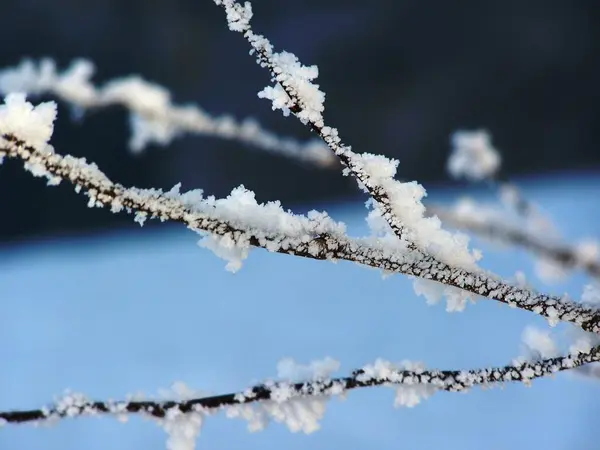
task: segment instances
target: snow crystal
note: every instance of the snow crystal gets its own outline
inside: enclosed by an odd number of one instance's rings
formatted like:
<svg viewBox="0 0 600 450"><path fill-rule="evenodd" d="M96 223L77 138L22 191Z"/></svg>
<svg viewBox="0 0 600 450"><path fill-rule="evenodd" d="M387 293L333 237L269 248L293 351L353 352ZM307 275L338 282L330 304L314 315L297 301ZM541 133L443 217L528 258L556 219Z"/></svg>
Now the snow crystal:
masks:
<svg viewBox="0 0 600 450"><path fill-rule="evenodd" d="M13 68L4 69L0 73L0 92L5 94L18 92L22 92L30 94L38 94L42 92L49 86L55 82L56 74L55 64L50 59L43 59L37 68L33 61L26 59L19 65Z"/></svg>
<svg viewBox="0 0 600 450"><path fill-rule="evenodd" d="M570 332L572 342L569 348L569 352L573 354L582 353L587 353L594 347L600 344L600 335L593 333L587 332L578 327L572 329ZM581 297L581 302L588 307L597 308L600 306L600 285L596 283L585 285Z"/></svg>
<svg viewBox="0 0 600 450"><path fill-rule="evenodd" d="M19 92L35 95L41 94L53 89L59 96L68 98L81 106L89 105L94 99L95 94L93 85L89 81L95 70L92 63L86 60L80 59L74 61L69 69L62 74L57 73L56 64L52 59L43 58L37 66L34 61L26 59L18 66L0 71L0 92L6 93Z"/></svg>
<svg viewBox="0 0 600 450"><path fill-rule="evenodd" d="M468 246L469 238L466 234L458 232L452 233L442 228L441 222L436 216L430 217L425 217L426 209L421 200L427 195L423 186L416 182L401 182L394 179L398 162L384 157L368 154L352 155L352 160L363 173L378 186L382 187L389 197L391 213L398 218L405 234L403 238L446 264L472 271L480 271L476 263L481 257L480 251L470 251ZM384 208L373 201L367 203L367 207L373 207L367 221L374 234L381 234L384 221L389 224L389 220L384 217ZM387 234L393 234L391 229L388 225ZM381 220L376 218L381 215Z"/></svg>
<svg viewBox="0 0 600 450"><path fill-rule="evenodd" d="M294 103L282 87L278 84L274 86L268 86L259 91L257 95L260 98L271 100L272 104L272 110L281 109L283 114L286 118L290 113L290 108L293 107Z"/></svg>
<svg viewBox="0 0 600 450"><path fill-rule="evenodd" d="M584 287L581 299L582 302L588 305L596 307L600 306L600 284L589 284L584 286Z"/></svg>
<svg viewBox="0 0 600 450"><path fill-rule="evenodd" d="M198 245L211 251L218 257L226 261L227 261L226 270L232 273L235 273L241 269L244 260L248 257L250 250L250 245L248 241L240 239L236 240L230 235L219 236L219 235L212 234L198 241Z"/></svg>
<svg viewBox="0 0 600 450"><path fill-rule="evenodd" d="M174 399L182 401L191 399L198 398L209 395L208 392L191 388L181 381L177 381L172 383L171 387L167 389L159 389L158 393L161 398L168 400L172 400Z"/></svg>
<svg viewBox="0 0 600 450"><path fill-rule="evenodd" d="M167 415L162 421L162 426L168 435L167 444L166 446L167 450L194 450L196 442L201 430L203 424L204 418L202 414L197 412L183 413L176 408L172 408L167 411Z"/></svg>
<svg viewBox="0 0 600 450"><path fill-rule="evenodd" d="M514 282L515 286L516 286L523 289L529 289L527 278L524 272L522 271L516 271L514 277Z"/></svg>
<svg viewBox="0 0 600 450"><path fill-rule="evenodd" d="M586 335L582 335L573 342L569 347L569 353L573 354L582 353L589 353L593 347L599 343L599 339L590 333L586 333Z"/></svg>
<svg viewBox="0 0 600 450"><path fill-rule="evenodd" d="M487 132L479 130L480 131L458 131L453 134L451 138L451 142L453 147L452 152L448 160L448 172L455 178L459 178L463 176L468 179L475 180L480 180L493 177L500 166L501 160L499 153L491 144L490 137Z"/></svg>
<svg viewBox="0 0 600 450"><path fill-rule="evenodd" d="M416 294L425 297L428 304L432 305L438 303L445 296L447 300L446 312L460 312L464 310L468 301L474 301L474 296L472 293L456 287L447 285L431 280L420 278L414 278L413 287Z"/></svg>
<svg viewBox="0 0 600 450"><path fill-rule="evenodd" d="M201 407L197 408L193 411L184 413L177 407L168 409L165 417L156 421L168 434L166 450L195 450L195 445L203 425L206 414ZM164 398L170 400L183 401L195 398L200 398L208 394L205 392L192 389L182 382L174 382L170 389L163 389L159 390L159 395Z"/></svg>
<svg viewBox="0 0 600 450"><path fill-rule="evenodd" d="M137 76L129 76L107 83L101 91L101 98L106 102L120 102L131 105L134 110L145 110L152 111L158 114L163 113L168 107L171 101L169 91L165 88L156 84L150 83Z"/></svg>
<svg viewBox="0 0 600 450"><path fill-rule="evenodd" d="M228 25L231 30L245 33L245 36L253 48L253 52L259 52L259 63L264 64L262 57L268 58L275 85L266 87L258 92L258 97L271 100L273 110L280 109L287 117L292 107L298 107L296 114L300 121L305 124L311 123L320 128L324 126L322 114L324 110L325 93L319 90L319 85L311 82L318 77L318 69L316 65L308 66L302 65L294 54L286 51L278 52L273 52L270 42L263 36L252 33L250 25L252 11L250 3L246 2L242 5L232 0L215 0L215 4L224 6L226 12ZM294 96L294 100L290 99L290 95Z"/></svg>
<svg viewBox="0 0 600 450"><path fill-rule="evenodd" d="M540 279L549 284L562 282L567 277L568 273L566 266L554 260L543 257L536 258L534 267L536 274Z"/></svg>
<svg viewBox="0 0 600 450"><path fill-rule="evenodd" d="M395 389L395 396L394 407L402 406L411 407L415 406L432 395L437 391L436 387L430 384L423 383L421 379L418 375L426 370L423 363L410 361L405 360L397 364L381 359L377 359L375 363L362 367L363 373L356 378L360 381L367 381L372 379L379 380L389 380L389 387ZM401 371L414 371L417 375L410 378L402 376ZM392 384L395 382L399 384Z"/></svg>
<svg viewBox="0 0 600 450"><path fill-rule="evenodd" d="M55 408L57 413L61 415L65 415L70 417L74 417L80 415L85 406L89 404L90 400L82 393L73 392L66 390L64 394L55 400Z"/></svg>
<svg viewBox="0 0 600 450"><path fill-rule="evenodd" d="M528 359L537 360L555 357L559 354L558 349L554 341L551 337L549 331L543 331L529 325L523 332L522 339Z"/></svg>
<svg viewBox="0 0 600 450"><path fill-rule="evenodd" d="M554 327L555 326L560 322L559 313L557 309L553 306L549 306L546 310L546 317L548 322L550 326Z"/></svg>
<svg viewBox="0 0 600 450"><path fill-rule="evenodd" d="M398 164L399 166L399 160L395 159L390 159L382 155L379 155L367 153L357 154L354 159L355 163L359 164L361 169L365 171L373 182L380 185L396 175Z"/></svg>
<svg viewBox="0 0 600 450"><path fill-rule="evenodd" d="M37 149L43 149L48 142L53 132L53 123L56 117L56 104L53 102L47 102L34 106L26 100L25 94L19 93L13 93L6 96L4 100L4 104L0 106L0 134L4 135L11 134L24 141Z"/></svg>
<svg viewBox="0 0 600 450"><path fill-rule="evenodd" d="M596 240L592 239L583 240L577 244L575 250L580 264L591 264L596 263L600 261L600 242Z"/></svg>
<svg viewBox="0 0 600 450"><path fill-rule="evenodd" d="M411 408L419 404L423 400L425 400L432 396L438 389L432 385L424 384L404 384L404 383L396 387L396 394L394 404L395 407L405 406ZM398 364L398 366L401 370L407 370L417 372L421 372L425 370L425 365L421 362L404 361Z"/></svg>
<svg viewBox="0 0 600 450"><path fill-rule="evenodd" d="M57 75L53 60L45 60L53 65L54 79L54 84L53 88L60 97L70 98L74 107L84 108L93 104L96 94L95 89L90 80L95 71L94 65L91 61L83 59L76 59L71 65L62 75ZM46 90L51 88L51 83L43 89Z"/></svg>
<svg viewBox="0 0 600 450"><path fill-rule="evenodd" d="M301 431L306 434L312 433L318 430L320 427L319 421L323 418L326 408L327 397L322 396L316 397L317 396L294 398L280 402L274 401L264 402L263 407L273 420L285 424L291 432L297 432Z"/></svg>
<svg viewBox="0 0 600 450"><path fill-rule="evenodd" d="M499 194L501 202L505 205L511 206L513 209L517 209L517 206L521 200L521 196L519 191L516 186L510 183L502 183L499 187Z"/></svg>
<svg viewBox="0 0 600 450"><path fill-rule="evenodd" d="M258 92L258 97L272 100L272 110L281 109L285 116L289 115L290 109L295 104L285 91L288 90L296 97L300 104L301 110L296 115L303 124L312 123L319 127L323 126L323 117L325 93L319 90L319 86L311 82L318 77L318 66L303 66L294 54L284 51L271 54L271 59L274 65L273 71L277 74L274 79L278 83L273 86L269 86Z"/></svg>
<svg viewBox="0 0 600 450"><path fill-rule="evenodd" d="M327 402L333 394L338 395L344 391L337 386L324 392L308 395L301 395L290 382L317 382L329 378L331 373L339 369L339 362L327 357L322 360L313 361L306 365L299 364L290 358L283 359L277 364L278 377L286 379L286 382L275 383L271 381L265 384L271 389L271 399L257 403L236 405L227 408L226 413L229 418L241 418L248 421L248 430L253 431L259 431L264 429L271 420L285 424L291 432L301 431L307 434L314 432L320 428L319 422L324 415Z"/></svg>
<svg viewBox="0 0 600 450"><path fill-rule="evenodd" d="M253 15L252 10L251 3L245 2L243 6L242 5L231 0L215 0L215 2L218 6L222 4L226 6L227 22L230 30L241 32L246 31L249 27L249 23Z"/></svg>
<svg viewBox="0 0 600 450"><path fill-rule="evenodd" d="M298 364L291 358L282 359L277 365L278 377L291 381L321 380L329 378L333 372L338 371L341 363L327 356L325 359L312 361L307 365Z"/></svg>
<svg viewBox="0 0 600 450"><path fill-rule="evenodd" d="M311 241L314 236L324 234L339 235L345 233L345 227L343 223L336 223L324 212L311 211L307 216L295 215L290 212L285 212L278 201L260 204L256 201L254 192L247 190L243 185L233 189L229 196L224 199L216 199L212 196L202 200L199 191L193 191L193 198L196 203L191 202L192 197L187 197L186 205L195 212L206 214L224 221L244 231L233 233L211 234L200 241L199 245L210 250L228 262L227 269L233 272L239 270L243 262L247 257L251 248L249 239L250 235L260 238L270 237L265 243L265 247L271 251L277 251L283 248L292 247ZM179 195L179 184L170 191L169 196Z"/></svg>
<svg viewBox="0 0 600 450"><path fill-rule="evenodd" d="M248 430L251 432L263 431L268 425L270 421L269 415L266 409L256 404L241 404L237 405L229 406L225 411L226 416L229 418L240 418L248 422Z"/></svg>

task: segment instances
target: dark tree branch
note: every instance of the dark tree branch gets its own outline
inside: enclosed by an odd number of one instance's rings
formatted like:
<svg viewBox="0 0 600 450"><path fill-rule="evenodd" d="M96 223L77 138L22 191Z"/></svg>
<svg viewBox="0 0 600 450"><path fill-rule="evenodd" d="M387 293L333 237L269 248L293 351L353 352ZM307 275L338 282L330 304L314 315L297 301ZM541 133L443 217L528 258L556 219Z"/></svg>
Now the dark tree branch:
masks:
<svg viewBox="0 0 600 450"><path fill-rule="evenodd" d="M242 392L178 401L126 401L116 402L84 401L72 403L67 406L55 406L40 409L0 412L0 422L19 423L41 421L49 419L101 414L128 414L141 413L160 418L164 418L171 409L185 413L220 409L232 406L249 404L264 401L273 400L273 394L283 388L288 394L286 400L312 396L324 396L337 395L353 389L386 385L393 385L414 387L420 385L451 392L460 392L479 385L487 385L510 382L528 383L534 379L547 376L600 360L600 346L592 348L589 352L546 359L540 361L526 362L502 367L471 370L396 370L385 375L373 373L367 368L354 371L351 376L306 382L290 383L281 382L257 385Z"/></svg>
<svg viewBox="0 0 600 450"><path fill-rule="evenodd" d="M570 246L550 243L523 230L504 223L484 222L461 216L446 208L438 206L429 206L427 209L430 214L438 216L443 222L453 227L514 245L522 247L536 254L554 261L567 268L581 268L591 276L600 279L600 261L586 260L582 259L574 248Z"/></svg>
<svg viewBox="0 0 600 450"><path fill-rule="evenodd" d="M193 211L180 201L169 197L158 190L144 190L125 187L108 179L95 165L86 164L85 160L46 152L35 149L13 135L3 134L4 144L0 149L9 158L20 159L26 164L42 167L45 173L35 173L45 176L54 183L62 179L66 180L85 192L90 198L89 206L105 206L117 211L123 209L130 213L144 213L151 217L183 223L192 230L231 237L236 243L243 237L249 245L264 248L270 251L321 260L346 260L392 272L401 273L441 283L457 288L544 316L550 320L572 322L586 331L600 333L600 311L583 305L506 284L495 277L484 272L474 273L452 267L418 251L407 252L387 247L383 242L350 238L344 235L319 234L291 245L283 234L248 228L242 228L221 218Z"/></svg>
<svg viewBox="0 0 600 450"><path fill-rule="evenodd" d="M402 223L392 210L392 202L388 193L384 187L376 183L354 160L355 154L350 147L344 144L339 137L336 130L310 119L305 120L299 119L321 138L340 160L344 167L348 169L358 182L363 185L370 196L381 208L383 217L386 221L395 235L400 239L406 241L410 249L416 250L416 244L405 239L406 232ZM268 69L274 80L278 80L278 83L289 97L291 104L287 106L291 112L298 117L306 108L301 97L287 81L279 81L280 72L273 58L273 52L271 46L264 40L263 36L255 34L249 26L242 33L245 39L249 42L257 56L257 61L259 65ZM227 11L227 6L224 1L220 5ZM329 132L323 132L326 127Z"/></svg>

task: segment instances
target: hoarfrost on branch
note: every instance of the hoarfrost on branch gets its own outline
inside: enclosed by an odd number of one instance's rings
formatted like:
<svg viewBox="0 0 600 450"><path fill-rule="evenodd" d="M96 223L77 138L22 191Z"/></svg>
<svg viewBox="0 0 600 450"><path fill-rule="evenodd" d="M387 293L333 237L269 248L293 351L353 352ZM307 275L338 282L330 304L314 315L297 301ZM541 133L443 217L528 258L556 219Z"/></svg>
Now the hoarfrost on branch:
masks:
<svg viewBox="0 0 600 450"><path fill-rule="evenodd" d="M526 287L521 276L515 286L480 268L481 251L470 249L467 235L442 229L442 219L460 228L490 235L530 249L560 267L580 267L600 279L598 244L591 240L575 247L535 239L535 235L552 227L515 186L499 178L501 157L485 131L460 131L452 136L453 149L447 165L452 176L499 183L499 195L505 207L512 209L514 222L507 221L505 215L465 201L453 209L426 209L422 201L427 193L421 184L395 180L399 162L381 155L355 152L342 142L338 130L326 124L324 113L325 94L316 83L318 67L304 65L290 51L275 52L271 42L251 29L252 6L229 0L213 0L225 10L229 29L243 34L259 64L269 70L273 84L258 91L258 97L270 100L273 109L296 117L322 140L305 144L270 134L253 121L240 124L228 117L214 118L196 106L173 106L167 89L134 76L110 82L98 89L90 81L94 69L90 61L77 61L61 75L52 60L25 61L16 67L0 71L0 92L7 94L0 108L0 159L19 159L33 176L46 178L49 186L65 181L88 198L88 206L132 214L141 226L148 218L180 222L201 236L200 245L227 261L226 269L237 272L253 247L316 260L344 260L382 270L385 274L400 273L414 278L414 290L431 304L447 298L447 311L460 311L477 298L487 298L543 316L553 325L563 320L573 326L568 349L562 357L558 344L548 331L528 328L523 333L525 355L505 366L466 370L433 370L419 362L404 361L396 364L380 358L346 376L335 376L341 363L331 358L300 365L289 357L279 361L277 380L268 380L235 393L215 395L194 391L181 384L174 385L168 400L148 400L131 397L123 401L93 401L81 394L66 393L52 405L33 410L0 412L0 424L46 421L78 416L108 414L122 419L137 413L155 418L168 434L168 450L192 450L207 416L222 410L228 417L245 419L251 432L264 429L270 421L283 423L293 432L311 433L318 430L329 399L359 388L386 386L395 389L395 405L413 407L439 391L458 392L512 382L530 383L534 379L573 369L592 375L600 360L600 292L596 284L586 285L580 302L535 292ZM70 155L62 156L49 144L57 109L52 101L35 106L26 100L25 93L32 95L48 93L82 111L117 103L130 108L133 133L131 145L137 151L150 142L166 144L183 132L207 133L248 143L264 149L326 166L338 158L345 175L354 177L359 187L369 195L367 221L372 235L359 238L347 236L345 224L334 221L326 212L313 211L303 216L284 209L279 201L258 203L253 192L239 185L224 199L207 196L199 189L182 192L180 183L168 190L127 187L109 179L96 165Z"/></svg>

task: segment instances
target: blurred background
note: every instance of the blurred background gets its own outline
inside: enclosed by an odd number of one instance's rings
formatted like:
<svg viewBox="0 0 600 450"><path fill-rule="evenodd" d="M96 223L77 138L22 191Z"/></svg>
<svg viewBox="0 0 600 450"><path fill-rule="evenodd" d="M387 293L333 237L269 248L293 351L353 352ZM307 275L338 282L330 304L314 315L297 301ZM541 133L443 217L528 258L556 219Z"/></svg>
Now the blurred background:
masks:
<svg viewBox="0 0 600 450"><path fill-rule="evenodd" d="M433 368L467 368L507 364L522 353L521 332L530 324L546 329L546 321L483 299L460 314L449 315L442 304L432 308L414 294L411 280L396 275L383 283L379 272L344 263L333 265L254 250L242 270L234 275L224 270L225 262L194 245L197 236L181 227L148 222L142 231L129 217L86 207L87 201L66 185L50 188L24 171L20 163L5 160L0 175L0 410L40 407L68 387L97 399L120 398L142 391L151 397L178 380L207 393L229 392L275 375L277 360L290 356L303 363L329 356L341 360L344 373L380 358L421 360ZM503 171L551 218L564 239L571 243L600 236L600 128L597 124L600 94L600 9L596 1L552 0L477 0L449 1L255 0L255 30L268 36L279 49L291 50L306 64L319 65L319 83L326 94L326 119L357 152L380 153L400 159L399 178L422 181L432 202L449 203L465 193L485 202L497 200L491 189L449 181L445 170L452 131L486 128L503 157ZM210 113L255 118L268 130L303 141L313 137L299 122L272 111L268 102L255 96L269 82L269 75L255 64L242 37L227 30L222 11L210 0L54 0L0 0L3 24L0 28L0 68L17 65L23 58L54 57L62 70L78 57L90 58L97 66L97 84L133 73L171 89L175 103L196 103ZM345 402L332 401L319 432L312 435L290 434L281 424L251 436L242 423L218 417L208 420L197 448L374 449L598 449L599 381L566 374L532 384L459 395L441 393L414 409L393 409L393 392L382 388L353 393ZM168 189L177 183L223 197L242 182L262 201L277 199L299 213L316 207L347 223L352 235L366 234L364 196L337 168L322 169L234 142L195 135L178 138L167 148L152 146L140 156L128 152L128 112L118 107L101 109L73 122L69 106L61 103L52 143L59 153L87 157L121 184ZM159 428L136 418L125 426L114 420L67 420L52 428L0 427L0 449L165 449L165 435ZM578 298L589 278L577 271L551 287L539 281L531 256L521 250L497 248L475 238L474 246L485 250L482 266L512 281L519 269L537 290ZM564 344L573 331L563 324L552 331Z"/></svg>
<svg viewBox="0 0 600 450"><path fill-rule="evenodd" d="M599 87L600 69L600 8L595 0L505 1L472 0L440 2L436 0L370 1L336 0L259 0L254 3L256 30L270 37L277 47L295 52L304 63L319 65L319 83L326 94L326 119L356 151L380 153L401 159L400 178L416 179L428 186L446 182L445 165L451 132L461 129L486 128L503 155L505 171L512 176L587 170L600 167ZM269 82L268 74L256 65L243 38L226 28L221 11L209 0L101 0L89 3L75 0L1 0L5 22L0 31L0 67L13 66L26 57L54 57L62 70L76 57L90 58L97 66L97 83L133 73L171 89L175 103L195 102L212 114L230 113L241 120L252 115L269 130L306 141L312 134L296 120L286 119L255 94ZM248 148L236 142L191 135L176 140L168 149L153 146L138 158L126 150L129 128L126 111L117 107L99 110L76 123L69 119L69 109L62 103L53 142L58 152L89 157L112 178L127 185L168 188L181 180L184 189L200 187L221 197L242 182L262 200L279 199L290 208L360 197L354 183L337 170L322 170ZM91 211L67 188L47 190L40 181L32 181L17 164L6 164L0 177L0 199L0 209L12 220L0 222L0 240L7 242L42 234L84 232L128 222L130 218Z"/></svg>

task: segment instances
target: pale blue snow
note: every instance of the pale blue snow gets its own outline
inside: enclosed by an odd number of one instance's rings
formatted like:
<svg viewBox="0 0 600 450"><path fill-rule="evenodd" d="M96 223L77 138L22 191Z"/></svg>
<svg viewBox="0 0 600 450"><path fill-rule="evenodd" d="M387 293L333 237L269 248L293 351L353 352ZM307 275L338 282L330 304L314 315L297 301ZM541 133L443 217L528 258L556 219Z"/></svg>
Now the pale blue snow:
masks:
<svg viewBox="0 0 600 450"><path fill-rule="evenodd" d="M120 398L140 391L153 396L179 379L191 387L213 393L231 392L276 374L276 363L285 356L303 363L329 356L341 360L343 373L381 357L393 361L420 360L435 368L467 368L506 364L521 353L521 331L530 324L546 327L545 320L486 300L468 306L464 313L446 314L443 304L431 307L413 293L411 281L398 275L382 281L380 272L348 263L330 264L255 250L237 275L224 270L225 262L195 245L195 234L174 225L151 230L132 224L131 229L109 235L72 239L51 239L0 250L0 410L40 407L68 387L97 399ZM199 449L395 449L598 449L594 430L599 412L600 382L562 374L555 378L536 381L530 389L520 385L465 394L439 393L413 409L393 409L393 391L384 387L352 392L345 401L330 401L321 430L311 435L293 434L279 424L272 424L264 432L249 434L244 422L217 416L208 419L197 444ZM136 418L124 425L111 418L83 418L63 421L51 427L9 426L0 429L0 450L85 450L165 449L165 433L154 423ZM600 175L589 175L525 183L527 193L550 213L568 238L600 237ZM532 261L521 251L491 250L486 245L482 265L510 278L518 269L532 275ZM328 208L334 218L347 222L355 235L366 231L361 204ZM557 286L538 286L557 295L567 291L577 298L586 279L580 274ZM432 189L430 199L447 199L458 193ZM555 328L559 334L569 327Z"/></svg>

